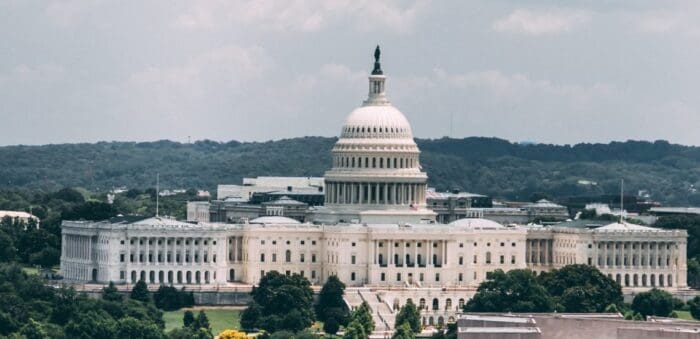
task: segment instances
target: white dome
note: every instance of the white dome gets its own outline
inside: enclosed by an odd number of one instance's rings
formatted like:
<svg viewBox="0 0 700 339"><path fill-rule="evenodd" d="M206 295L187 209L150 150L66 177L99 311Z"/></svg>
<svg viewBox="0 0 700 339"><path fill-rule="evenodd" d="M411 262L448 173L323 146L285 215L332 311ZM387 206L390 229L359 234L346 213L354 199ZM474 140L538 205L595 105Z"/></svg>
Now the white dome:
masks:
<svg viewBox="0 0 700 339"><path fill-rule="evenodd" d="M297 220L291 218L280 216L262 216L264 217L260 217L250 220L249 223L254 224L299 224L301 223Z"/></svg>
<svg viewBox="0 0 700 339"><path fill-rule="evenodd" d="M506 227L494 221L486 219L476 218L462 218L464 219L455 220L447 225L453 226L464 227L475 229L502 229Z"/></svg>
<svg viewBox="0 0 700 339"><path fill-rule="evenodd" d="M367 105L355 109L347 118L343 126L341 137L344 138L412 138L411 126L405 116L397 109L393 106L389 105Z"/></svg>

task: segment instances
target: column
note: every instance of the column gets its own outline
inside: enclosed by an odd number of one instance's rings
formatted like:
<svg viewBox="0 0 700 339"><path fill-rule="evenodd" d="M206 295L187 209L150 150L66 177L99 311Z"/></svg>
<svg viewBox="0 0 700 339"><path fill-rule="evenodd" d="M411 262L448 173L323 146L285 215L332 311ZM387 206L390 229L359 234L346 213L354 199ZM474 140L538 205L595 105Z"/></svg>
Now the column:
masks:
<svg viewBox="0 0 700 339"><path fill-rule="evenodd" d="M379 196L379 183L375 183L374 185L375 197L374 202L375 204L379 204L380 197Z"/></svg>
<svg viewBox="0 0 700 339"><path fill-rule="evenodd" d="M384 189L384 199L383 203L385 204L389 204L388 196L389 184L385 183L384 185L383 183Z"/></svg>
<svg viewBox="0 0 700 339"><path fill-rule="evenodd" d="M393 256L394 252L393 248L393 242L394 241L390 240L388 242L388 252L387 250L388 256L388 264L389 266L395 264L394 261Z"/></svg>
<svg viewBox="0 0 700 339"><path fill-rule="evenodd" d="M428 248L427 250L426 267L433 267L434 263L432 259L433 258L432 253L433 244L432 240L428 240L430 241L427 241Z"/></svg>

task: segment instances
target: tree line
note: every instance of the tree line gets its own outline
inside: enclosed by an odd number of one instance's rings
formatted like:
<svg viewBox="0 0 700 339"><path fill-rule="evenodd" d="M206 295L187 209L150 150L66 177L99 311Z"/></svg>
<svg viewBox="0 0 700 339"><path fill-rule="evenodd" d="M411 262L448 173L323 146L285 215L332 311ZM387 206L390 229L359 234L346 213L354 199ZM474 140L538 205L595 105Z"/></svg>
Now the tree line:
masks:
<svg viewBox="0 0 700 339"><path fill-rule="evenodd" d="M700 147L676 145L663 141L648 142L632 141L595 144L558 145L513 143L502 139L473 137L461 139L416 139L422 151L421 162L430 179L429 184L441 190L460 189L513 200L526 200L535 193L542 192L554 198L584 195L617 194L619 187L619 178L624 177L628 191L647 190L653 199L669 204L691 205L700 204L700 194L696 189L700 184ZM213 190L218 184L239 183L243 177L271 175L276 176L321 176L331 163L330 152L337 138L307 137L264 142L227 142L199 141L191 144L168 141L146 142L102 142L91 144L69 144L34 146L0 146L0 190L23 189L54 191L64 187L83 187L94 192L105 192L114 187L154 187L157 172L165 188L196 188Z"/></svg>

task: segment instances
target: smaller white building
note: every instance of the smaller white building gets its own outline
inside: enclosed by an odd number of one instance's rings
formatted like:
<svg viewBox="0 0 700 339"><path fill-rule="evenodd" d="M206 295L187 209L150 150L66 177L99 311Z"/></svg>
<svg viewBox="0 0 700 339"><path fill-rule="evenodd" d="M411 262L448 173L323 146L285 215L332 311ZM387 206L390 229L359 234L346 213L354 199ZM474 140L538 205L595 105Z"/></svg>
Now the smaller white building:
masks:
<svg viewBox="0 0 700 339"><path fill-rule="evenodd" d="M29 213L22 211L18 211L0 210L0 220L7 217L18 220L27 224L30 220L34 220L36 223L36 228L39 229L39 222L40 222L39 218Z"/></svg>

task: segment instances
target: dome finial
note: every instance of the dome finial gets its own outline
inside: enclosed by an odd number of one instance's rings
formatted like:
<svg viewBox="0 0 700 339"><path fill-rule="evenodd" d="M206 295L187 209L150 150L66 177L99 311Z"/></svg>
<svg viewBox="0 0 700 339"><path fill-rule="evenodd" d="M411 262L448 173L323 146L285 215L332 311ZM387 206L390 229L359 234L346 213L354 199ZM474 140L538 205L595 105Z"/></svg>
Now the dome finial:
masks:
<svg viewBox="0 0 700 339"><path fill-rule="evenodd" d="M374 63L374 68L372 72L372 75L382 75L383 73L380 62L379 61L381 53L379 44L377 46L374 53L375 62Z"/></svg>

